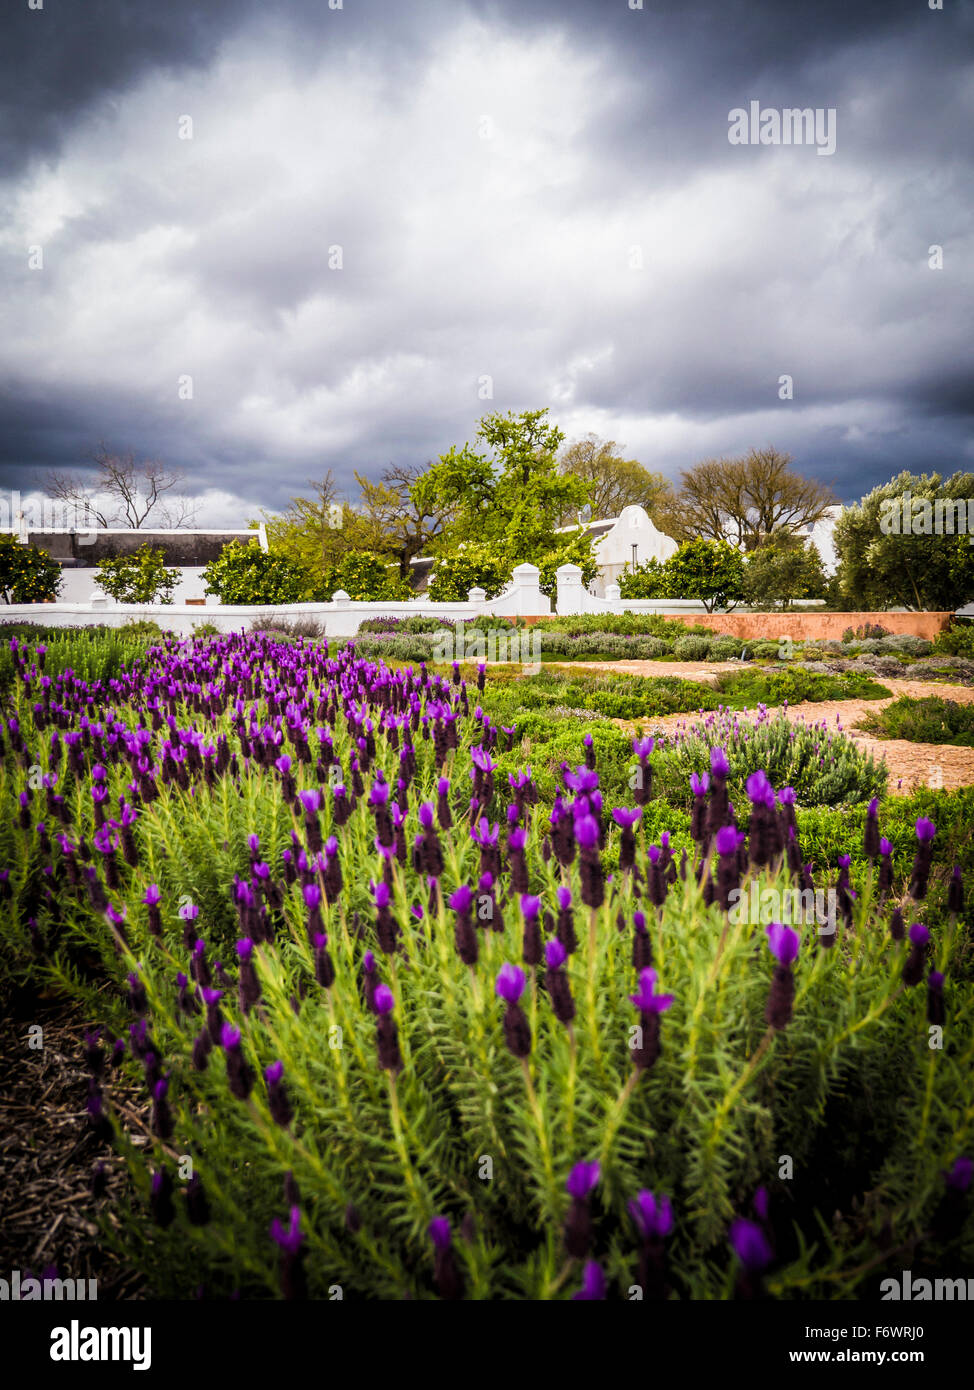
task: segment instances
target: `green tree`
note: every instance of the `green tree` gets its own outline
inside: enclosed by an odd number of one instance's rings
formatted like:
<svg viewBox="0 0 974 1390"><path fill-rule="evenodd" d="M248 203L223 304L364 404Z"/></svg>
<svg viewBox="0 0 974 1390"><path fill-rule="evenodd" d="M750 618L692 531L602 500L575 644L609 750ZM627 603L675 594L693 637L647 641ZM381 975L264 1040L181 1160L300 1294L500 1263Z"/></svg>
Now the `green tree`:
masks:
<svg viewBox="0 0 974 1390"><path fill-rule="evenodd" d="M567 536L557 538L560 542L557 547L545 553L535 561L539 569L539 586L544 595L553 596L557 588L557 569L564 564L577 564L582 570L582 583L586 588L598 576L600 568L593 549L590 536L584 531L577 531Z"/></svg>
<svg viewBox="0 0 974 1390"><path fill-rule="evenodd" d="M151 547L147 542L132 553L102 560L97 567L97 582L104 591L121 603L172 603L172 592L179 580L179 568L166 568L164 553L161 549Z"/></svg>
<svg viewBox="0 0 974 1390"><path fill-rule="evenodd" d="M14 535L0 535L0 593L5 604L51 601L56 598L62 583L61 567L47 552L22 544Z"/></svg>
<svg viewBox="0 0 974 1390"><path fill-rule="evenodd" d="M894 605L919 610L952 611L974 600L974 551L969 534L974 518L974 507L968 508L968 499L974 499L974 473L958 471L944 480L939 473L915 475L906 471L873 490L856 505L845 508L835 524L833 539L839 560L838 577L840 593L852 609L878 609ZM967 534L959 533L959 509L963 507Z"/></svg>
<svg viewBox="0 0 974 1390"><path fill-rule="evenodd" d="M561 548L556 532L562 515L575 513L587 503L588 487L580 478L558 471L558 451L565 435L547 420L547 409L504 415L496 413L483 417L477 435L491 452L479 455L467 442L461 449L453 448L418 478L411 492L417 505L431 507L435 501L451 510L451 519L435 549L444 555L472 537L490 545L509 572L520 562L539 563L547 553Z"/></svg>
<svg viewBox="0 0 974 1390"><path fill-rule="evenodd" d="M490 546L473 542L459 544L452 552L436 557L429 577L427 596L433 601L466 601L470 590L475 587L483 588L488 598L496 597L504 588L511 576L511 570L496 554Z"/></svg>
<svg viewBox="0 0 974 1390"><path fill-rule="evenodd" d="M326 572L322 579L323 591L329 599L339 590L346 591L352 600L361 601L383 599L407 600L414 596L409 582L400 577L399 566L385 555L362 551L348 553Z"/></svg>
<svg viewBox="0 0 974 1390"><path fill-rule="evenodd" d="M206 581L206 593L218 595L222 603L234 605L279 604L324 600L322 580L298 561L285 554L265 552L255 543L230 542L223 550L220 556L205 568L202 576Z"/></svg>
<svg viewBox="0 0 974 1390"><path fill-rule="evenodd" d="M400 578L409 580L411 561L418 556L430 553L430 548L449 523L456 510L456 504L436 495L434 489L413 490L424 470L410 465L390 465L383 472L378 482L374 483L356 472L355 477L361 491L355 515L361 527L369 529L372 549L398 562Z"/></svg>
<svg viewBox="0 0 974 1390"><path fill-rule="evenodd" d="M764 545L750 553L745 564L743 579L743 595L745 602L751 606L771 609L788 609L796 599L819 598L824 596L827 582L818 549L810 543L792 544L790 538L783 545L773 544Z"/></svg>
<svg viewBox="0 0 974 1390"><path fill-rule="evenodd" d="M699 538L681 544L663 566L667 597L702 600L707 612L731 608L743 598L744 560L741 552L727 542Z"/></svg>
<svg viewBox="0 0 974 1390"><path fill-rule="evenodd" d="M262 513L270 551L288 558L311 574L323 572L335 563L361 540L354 528L355 518L350 508L339 500L333 477L329 469L321 480L309 481L310 495L292 497L286 510L280 514Z"/></svg>
<svg viewBox="0 0 974 1390"><path fill-rule="evenodd" d="M645 563L627 567L619 579L620 596L624 598L647 599L669 597L666 566L655 559L651 559Z"/></svg>

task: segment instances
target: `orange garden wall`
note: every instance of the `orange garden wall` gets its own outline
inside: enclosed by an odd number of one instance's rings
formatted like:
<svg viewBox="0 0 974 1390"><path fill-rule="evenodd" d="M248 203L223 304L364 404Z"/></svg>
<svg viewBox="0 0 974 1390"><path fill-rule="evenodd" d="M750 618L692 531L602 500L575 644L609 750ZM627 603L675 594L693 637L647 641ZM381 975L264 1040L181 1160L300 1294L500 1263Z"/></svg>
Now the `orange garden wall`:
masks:
<svg viewBox="0 0 974 1390"><path fill-rule="evenodd" d="M911 634L931 640L948 626L953 614L949 612L820 612L795 611L776 613L740 613L720 614L663 612L659 615L670 621L678 621L689 627L701 626L747 640L788 636L795 640L841 640L844 632L867 624L883 626L888 632ZM520 619L527 625L546 621L545 617L528 617Z"/></svg>
<svg viewBox="0 0 974 1390"><path fill-rule="evenodd" d="M795 640L840 640L844 632L867 624L880 625L890 632L910 634L931 640L947 627L952 616L950 612L798 612L775 613L683 614L666 614L667 619L675 619L688 626L701 625L743 639L777 638L786 635Z"/></svg>

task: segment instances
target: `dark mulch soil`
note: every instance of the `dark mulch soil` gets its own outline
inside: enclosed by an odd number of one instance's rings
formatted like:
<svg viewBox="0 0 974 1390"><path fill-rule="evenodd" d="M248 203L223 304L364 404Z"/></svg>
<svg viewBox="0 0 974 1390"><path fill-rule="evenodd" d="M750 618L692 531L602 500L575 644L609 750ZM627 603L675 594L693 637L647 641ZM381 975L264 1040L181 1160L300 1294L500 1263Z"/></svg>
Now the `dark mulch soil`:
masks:
<svg viewBox="0 0 974 1390"><path fill-rule="evenodd" d="M73 1006L53 1001L33 1002L22 999L6 1006L0 1025L0 1273L6 1279L14 1270L40 1277L54 1266L60 1279L96 1279L98 1300L137 1299L143 1296L143 1277L128 1270L105 1247L95 1220L118 1202L131 1200L126 1170L109 1146L94 1137L86 1117L88 1078L82 1059L84 1021ZM113 1088L113 1103L119 1094L135 1144L145 1134L144 1108L137 1091L126 1097ZM100 1161L108 1172L107 1193L95 1201L91 1189L92 1173ZM30 1047L32 1024L43 1028L42 1047Z"/></svg>

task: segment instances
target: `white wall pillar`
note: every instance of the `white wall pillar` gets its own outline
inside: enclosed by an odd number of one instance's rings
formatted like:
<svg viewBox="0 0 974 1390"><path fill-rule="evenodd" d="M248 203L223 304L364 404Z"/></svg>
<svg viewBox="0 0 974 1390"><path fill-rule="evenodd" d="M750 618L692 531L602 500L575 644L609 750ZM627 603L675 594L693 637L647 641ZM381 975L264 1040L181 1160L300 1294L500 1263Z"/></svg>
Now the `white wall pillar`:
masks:
<svg viewBox="0 0 974 1390"><path fill-rule="evenodd" d="M556 612L560 615L577 615L583 613L583 597L582 578L583 572L580 566L568 563L559 567L556 572Z"/></svg>

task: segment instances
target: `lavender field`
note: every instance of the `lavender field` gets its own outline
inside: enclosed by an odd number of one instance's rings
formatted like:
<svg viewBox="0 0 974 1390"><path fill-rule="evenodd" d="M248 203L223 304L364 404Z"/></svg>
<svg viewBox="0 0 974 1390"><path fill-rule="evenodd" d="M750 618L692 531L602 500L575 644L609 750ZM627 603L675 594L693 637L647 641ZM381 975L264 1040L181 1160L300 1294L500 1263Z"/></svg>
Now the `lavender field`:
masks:
<svg viewBox="0 0 974 1390"><path fill-rule="evenodd" d="M311 641L242 634L189 640L76 641L70 652L14 638L3 710L0 851L0 985L22 1014L41 995L69 1000L83 1029L86 1119L80 1123L99 1241L158 1298L467 1299L876 1299L885 1273L971 1269L974 1023L970 925L960 864L969 836L946 793L904 810L874 796L875 771L842 734L811 727L797 736L770 716L713 712L670 741L626 734L608 720L563 719L549 744L516 712L517 692L484 667L394 666ZM819 798L838 761L847 791Z"/></svg>

